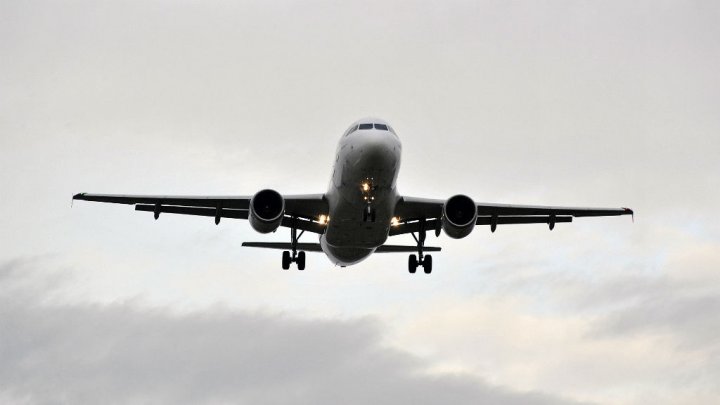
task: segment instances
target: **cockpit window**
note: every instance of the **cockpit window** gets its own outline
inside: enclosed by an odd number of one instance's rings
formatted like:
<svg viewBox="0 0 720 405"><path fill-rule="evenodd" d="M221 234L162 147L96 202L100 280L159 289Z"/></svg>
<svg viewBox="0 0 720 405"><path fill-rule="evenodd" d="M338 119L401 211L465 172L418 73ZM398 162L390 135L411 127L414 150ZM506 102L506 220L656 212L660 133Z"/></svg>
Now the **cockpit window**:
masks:
<svg viewBox="0 0 720 405"><path fill-rule="evenodd" d="M371 129L373 128L373 124L369 123L370 124L360 124L358 127L359 130L366 130Z"/></svg>
<svg viewBox="0 0 720 405"><path fill-rule="evenodd" d="M381 130L388 131L388 126L384 124L376 124L378 123L374 124L374 128L377 129Z"/></svg>
<svg viewBox="0 0 720 405"><path fill-rule="evenodd" d="M391 133L396 134L392 127L391 128L388 124L388 129Z"/></svg>

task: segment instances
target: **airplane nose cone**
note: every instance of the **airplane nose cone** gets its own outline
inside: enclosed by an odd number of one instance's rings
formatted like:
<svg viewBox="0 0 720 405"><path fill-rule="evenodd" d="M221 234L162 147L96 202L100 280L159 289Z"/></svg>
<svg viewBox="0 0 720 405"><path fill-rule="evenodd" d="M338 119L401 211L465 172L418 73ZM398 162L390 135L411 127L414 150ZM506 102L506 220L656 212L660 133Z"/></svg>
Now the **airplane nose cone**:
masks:
<svg viewBox="0 0 720 405"><path fill-rule="evenodd" d="M369 165L390 165L394 164L397 148L392 135L388 136L388 131L374 131L373 133L369 133L362 143L361 150L362 155Z"/></svg>

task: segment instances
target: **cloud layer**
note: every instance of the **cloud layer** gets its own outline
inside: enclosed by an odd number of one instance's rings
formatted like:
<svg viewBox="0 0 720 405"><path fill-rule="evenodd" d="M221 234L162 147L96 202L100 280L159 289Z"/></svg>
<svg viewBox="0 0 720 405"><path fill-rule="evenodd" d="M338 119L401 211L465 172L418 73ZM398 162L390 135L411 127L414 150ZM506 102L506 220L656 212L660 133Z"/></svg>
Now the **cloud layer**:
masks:
<svg viewBox="0 0 720 405"><path fill-rule="evenodd" d="M471 375L427 372L428 363L404 351L382 345L383 326L373 319L303 319L274 314L255 313L218 309L174 316L164 310L137 307L131 303L108 305L62 305L42 303L44 294L52 293L54 288L33 277L44 271L41 261L31 260L4 263L0 269L0 399L12 402L45 403L157 403L218 404L223 403L260 404L348 404L447 403L470 404L482 403L505 404L566 404L575 403L539 393L524 393L490 385Z"/></svg>

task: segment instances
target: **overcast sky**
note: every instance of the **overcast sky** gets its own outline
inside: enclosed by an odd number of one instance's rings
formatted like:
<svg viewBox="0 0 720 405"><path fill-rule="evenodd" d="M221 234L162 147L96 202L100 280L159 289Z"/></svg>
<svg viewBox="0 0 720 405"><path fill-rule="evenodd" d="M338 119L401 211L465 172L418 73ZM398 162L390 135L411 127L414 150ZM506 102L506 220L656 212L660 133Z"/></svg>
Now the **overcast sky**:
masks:
<svg viewBox="0 0 720 405"><path fill-rule="evenodd" d="M720 199L720 3L713 1L532 1L340 2L308 1L194 1L0 0L0 403L156 403L335 404L339 403L646 404L712 404L720 399L720 224L716 217ZM327 190L337 140L351 122L372 114L392 123L405 147L398 188L405 195L444 199L461 192L483 202L634 208L637 218L589 218L558 225L552 233L543 225L502 226L493 234L484 226L460 241L430 237L430 244L442 246L431 275L407 273L406 255L375 255L359 265L340 270L320 254L310 254L305 272L280 270L280 252L241 248L242 241L288 241L289 231L257 235L246 222L166 215L157 221L126 206L69 202L76 192L171 194L251 194L267 186L283 193L318 193Z"/></svg>

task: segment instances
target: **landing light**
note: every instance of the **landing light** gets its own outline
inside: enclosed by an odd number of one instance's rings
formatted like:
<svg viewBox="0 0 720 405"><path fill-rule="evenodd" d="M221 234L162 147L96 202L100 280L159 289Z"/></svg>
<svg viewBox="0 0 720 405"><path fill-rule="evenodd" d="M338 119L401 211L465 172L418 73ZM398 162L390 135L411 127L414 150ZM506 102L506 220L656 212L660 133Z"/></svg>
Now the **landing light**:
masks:
<svg viewBox="0 0 720 405"><path fill-rule="evenodd" d="M366 192L370 190L370 185L368 183L364 182L363 184L362 182L362 190Z"/></svg>
<svg viewBox="0 0 720 405"><path fill-rule="evenodd" d="M326 215L320 215L318 220L319 224L324 225L328 223L330 218Z"/></svg>
<svg viewBox="0 0 720 405"><path fill-rule="evenodd" d="M391 220L391 226L398 226L400 223L400 221L398 217L392 217Z"/></svg>

